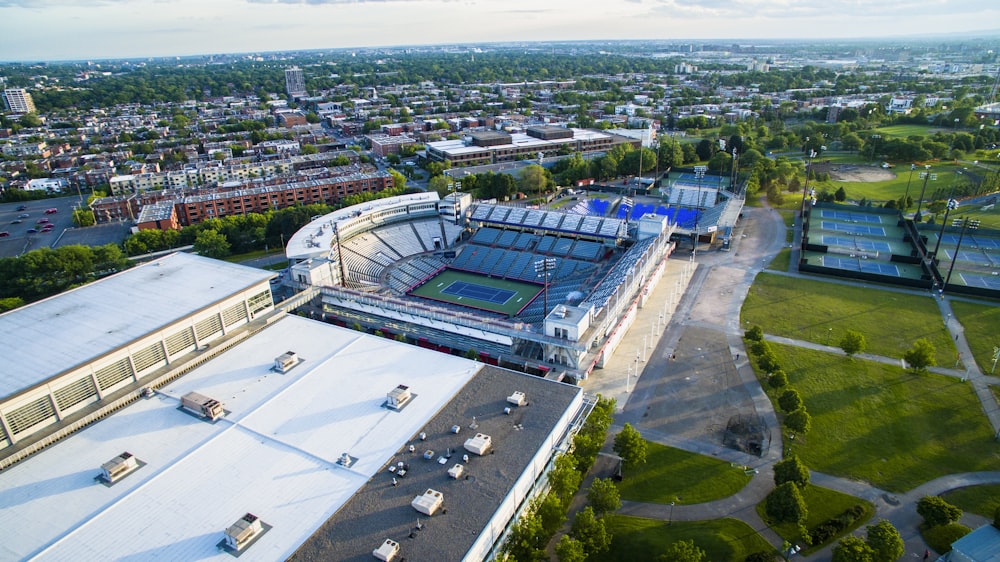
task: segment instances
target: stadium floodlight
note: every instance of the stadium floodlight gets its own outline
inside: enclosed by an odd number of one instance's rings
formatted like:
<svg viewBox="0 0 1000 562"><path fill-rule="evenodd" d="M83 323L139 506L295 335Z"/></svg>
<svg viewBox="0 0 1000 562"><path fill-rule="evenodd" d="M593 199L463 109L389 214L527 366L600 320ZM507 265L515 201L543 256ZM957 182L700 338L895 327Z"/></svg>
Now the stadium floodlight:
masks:
<svg viewBox="0 0 1000 562"><path fill-rule="evenodd" d="M924 180L920 197L918 200L918 206L914 217L919 220L920 216L920 211L928 181L932 181L937 179L937 174L933 174L929 172L930 166L929 164L925 166L925 172L921 172L917 177Z"/></svg>
<svg viewBox="0 0 1000 562"><path fill-rule="evenodd" d="M950 198L947 202L945 216L941 223L941 227L933 254L933 259L937 260L938 259L937 255L948 219L948 216L951 210L959 209L959 202L955 199Z"/></svg>
<svg viewBox="0 0 1000 562"><path fill-rule="evenodd" d="M978 226L978 221L973 221L966 217L962 219L962 227L959 238L956 245L955 252L952 259L947 276L939 292L943 295L945 287L949 284L960 249L967 228L972 227L972 222L976 222L976 226Z"/></svg>
<svg viewBox="0 0 1000 562"><path fill-rule="evenodd" d="M543 317L548 314L547 296L548 282L550 272L556 269L556 258L546 258L534 262L534 269L537 275L543 277Z"/></svg>

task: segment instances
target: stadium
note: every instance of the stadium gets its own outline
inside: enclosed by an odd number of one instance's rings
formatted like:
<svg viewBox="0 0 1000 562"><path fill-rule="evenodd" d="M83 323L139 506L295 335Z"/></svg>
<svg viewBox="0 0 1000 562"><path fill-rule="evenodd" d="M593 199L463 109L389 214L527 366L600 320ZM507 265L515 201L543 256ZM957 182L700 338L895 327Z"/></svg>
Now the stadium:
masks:
<svg viewBox="0 0 1000 562"><path fill-rule="evenodd" d="M291 267L282 281L302 291L310 314L327 322L365 330L430 349L475 357L483 362L553 378L583 380L609 357L651 288L657 283L678 240L712 242L721 234L724 248L744 202L731 188L726 178L706 178L701 174L681 174L662 188L659 196L643 196L626 186L620 191L580 197L576 191L562 193L559 210L473 201L470 194L454 193L442 199L435 193L415 193L357 205L315 218L292 237L285 250Z"/></svg>

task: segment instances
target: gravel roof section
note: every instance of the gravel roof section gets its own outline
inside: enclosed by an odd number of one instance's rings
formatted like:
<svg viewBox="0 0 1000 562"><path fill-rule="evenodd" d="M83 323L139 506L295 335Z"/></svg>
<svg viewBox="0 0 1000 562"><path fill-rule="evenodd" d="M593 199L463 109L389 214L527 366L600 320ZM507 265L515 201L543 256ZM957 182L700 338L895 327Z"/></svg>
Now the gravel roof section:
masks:
<svg viewBox="0 0 1000 562"><path fill-rule="evenodd" d="M313 561L371 561L373 551L389 538L401 543L400 557L409 560L459 560L463 558L511 488L581 389L573 386L490 366L485 366L421 431L427 434L425 442L413 435L414 454L405 446L347 503L325 523L297 551L290 560ZM464 477L457 480L448 477L447 470L462 460L464 441L481 432L491 437L494 452L481 457L471 454ZM429 488L442 492L444 499L443 510L430 517L420 514L409 505L411 501ZM510 415L505 415L506 398L517 390L524 392L527 398L527 406L513 407ZM407 463L410 469L394 488L388 467L400 461ZM443 466L437 460L451 448L452 456ZM428 449L435 451L433 460L425 460L421 454ZM459 435L450 431L454 425L462 426ZM422 528L415 530L419 518ZM471 428L474 416L477 428Z"/></svg>

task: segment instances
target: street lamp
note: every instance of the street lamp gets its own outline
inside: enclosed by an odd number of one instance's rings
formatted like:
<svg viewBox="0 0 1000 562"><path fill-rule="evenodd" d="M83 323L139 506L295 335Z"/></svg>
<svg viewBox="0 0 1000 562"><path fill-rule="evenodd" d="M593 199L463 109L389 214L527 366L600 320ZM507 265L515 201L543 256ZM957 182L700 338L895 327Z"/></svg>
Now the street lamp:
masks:
<svg viewBox="0 0 1000 562"><path fill-rule="evenodd" d="M924 180L922 189L920 197L918 201L918 207L914 216L919 219L921 207L924 196L928 181L937 179L937 174L933 174L929 172L931 165L925 165L925 170L929 171L921 172L917 177Z"/></svg>
<svg viewBox="0 0 1000 562"><path fill-rule="evenodd" d="M546 258L534 262L534 269L537 275L543 277L543 317L548 314L547 297L547 292L550 272L555 270L556 266L556 258Z"/></svg>
<svg viewBox="0 0 1000 562"><path fill-rule="evenodd" d="M673 515L673 510L675 503L675 501L671 501L670 504L670 513L668 519L668 526L672 525Z"/></svg>

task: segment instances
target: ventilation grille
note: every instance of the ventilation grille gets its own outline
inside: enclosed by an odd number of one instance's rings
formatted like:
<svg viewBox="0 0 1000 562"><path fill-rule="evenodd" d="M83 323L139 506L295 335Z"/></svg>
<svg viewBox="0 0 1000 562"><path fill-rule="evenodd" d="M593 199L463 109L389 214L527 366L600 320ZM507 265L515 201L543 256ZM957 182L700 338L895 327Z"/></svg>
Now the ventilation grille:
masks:
<svg viewBox="0 0 1000 562"><path fill-rule="evenodd" d="M171 356L175 355L189 348L193 347L195 343L194 334L191 328L186 328L179 332L167 337L165 341L168 353Z"/></svg>
<svg viewBox="0 0 1000 562"><path fill-rule="evenodd" d="M50 401L48 396L46 395L31 402L12 411L6 415L7 423L14 435L28 429L33 426L55 416L55 412Z"/></svg>
<svg viewBox="0 0 1000 562"><path fill-rule="evenodd" d="M198 339L202 341L206 340L217 333L221 332L222 328L221 322L219 317L217 314L200 321L195 324L195 328Z"/></svg>
<svg viewBox="0 0 1000 562"><path fill-rule="evenodd" d="M87 376L72 383L53 392L56 402L60 410L65 410L88 399L97 397L96 391L96 387L91 377Z"/></svg>
<svg viewBox="0 0 1000 562"><path fill-rule="evenodd" d="M127 357L97 370L95 374L101 390L106 390L121 382L133 376L131 367Z"/></svg>
<svg viewBox="0 0 1000 562"><path fill-rule="evenodd" d="M225 309L222 313L224 326L229 327L247 318L247 313L245 303L241 302Z"/></svg>
<svg viewBox="0 0 1000 562"><path fill-rule="evenodd" d="M133 354L133 363L137 373L143 372L150 368L164 364L167 359L160 341Z"/></svg>

